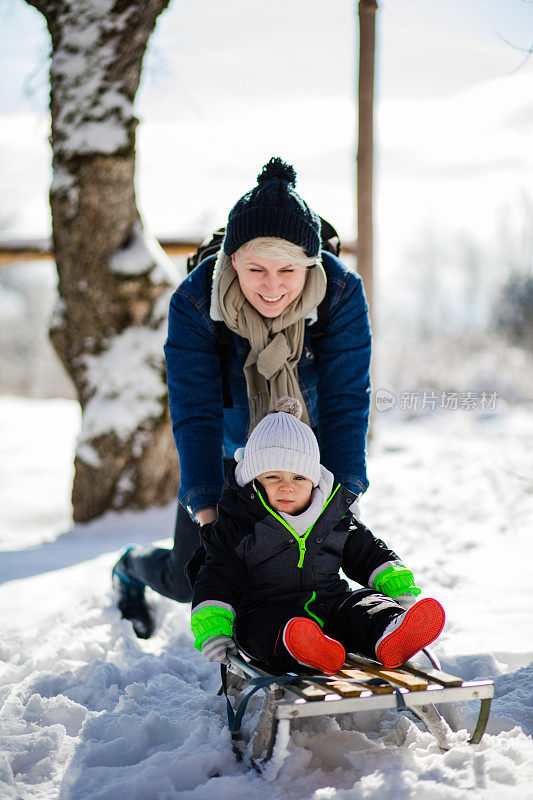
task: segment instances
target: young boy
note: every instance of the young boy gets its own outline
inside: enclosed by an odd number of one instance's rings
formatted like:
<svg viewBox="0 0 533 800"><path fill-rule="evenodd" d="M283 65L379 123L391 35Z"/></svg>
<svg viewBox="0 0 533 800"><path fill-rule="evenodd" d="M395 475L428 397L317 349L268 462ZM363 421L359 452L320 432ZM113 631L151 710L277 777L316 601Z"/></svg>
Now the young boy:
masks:
<svg viewBox="0 0 533 800"><path fill-rule="evenodd" d="M283 398L253 431L243 451L236 453L237 464L228 476L218 508L218 519L201 529L205 558L194 583L191 624L196 647L209 660L225 662L240 649L277 671L295 671L299 664L334 674L344 664L346 649L380 661L387 667L398 667L441 633L445 617L441 605L431 597L414 602L420 592L410 571L402 564L398 556L354 517L355 495L334 481L333 475L321 465L317 440L309 426L300 421L301 405L294 398ZM341 566L347 577L368 588L352 590L339 574Z"/></svg>

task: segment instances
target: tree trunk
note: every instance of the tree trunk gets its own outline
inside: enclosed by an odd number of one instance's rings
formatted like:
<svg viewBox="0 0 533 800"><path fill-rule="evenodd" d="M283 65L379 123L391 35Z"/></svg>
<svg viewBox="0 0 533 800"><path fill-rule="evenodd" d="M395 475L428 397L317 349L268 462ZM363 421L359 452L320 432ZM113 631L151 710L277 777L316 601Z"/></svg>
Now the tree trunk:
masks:
<svg viewBox="0 0 533 800"><path fill-rule="evenodd" d="M82 429L75 457L75 475L72 496L75 521L90 520L110 508L142 508L153 503L164 503L175 497L178 480L177 456L171 436L162 351L170 292L177 279L174 266L143 227L136 205L134 185L136 119L133 114L133 102L139 83L144 52L158 15L170 0L69 0L26 0L45 15L52 41L51 72L51 138L54 176L50 192L54 249L59 277L59 301L51 325L51 339L75 385L82 410Z"/></svg>
<svg viewBox="0 0 533 800"><path fill-rule="evenodd" d="M357 215L358 221L357 254L358 270L362 278L368 303L372 310L373 288L373 118L374 84L375 32L375 17L377 6L376 0L359 0L358 8L359 16L359 64L358 87L358 141L357 164Z"/></svg>

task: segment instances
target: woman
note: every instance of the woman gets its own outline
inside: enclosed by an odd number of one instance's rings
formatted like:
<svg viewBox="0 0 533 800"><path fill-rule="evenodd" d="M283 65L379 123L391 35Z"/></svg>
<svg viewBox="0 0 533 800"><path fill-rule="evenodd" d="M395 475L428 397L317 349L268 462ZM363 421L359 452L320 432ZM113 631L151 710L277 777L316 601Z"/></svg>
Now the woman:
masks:
<svg viewBox="0 0 533 800"><path fill-rule="evenodd" d="M190 602L192 592L183 570L199 542L199 527L213 522L224 479L224 460L230 464L236 449L245 445L247 435L282 395L299 398L304 408L303 420L316 430L325 467L358 496L366 490L365 445L369 408L370 326L361 278L321 247L319 218L295 191L295 171L279 158L271 158L258 177L258 184L241 198L230 212L223 245L218 255L203 260L175 291L170 304L168 337L165 346L169 399L173 431L179 455L181 476L174 549L129 547L112 570L118 606L124 617L132 621L137 637L150 637L154 622L144 598L145 585L179 602ZM221 346L220 328L229 340L229 346Z"/></svg>

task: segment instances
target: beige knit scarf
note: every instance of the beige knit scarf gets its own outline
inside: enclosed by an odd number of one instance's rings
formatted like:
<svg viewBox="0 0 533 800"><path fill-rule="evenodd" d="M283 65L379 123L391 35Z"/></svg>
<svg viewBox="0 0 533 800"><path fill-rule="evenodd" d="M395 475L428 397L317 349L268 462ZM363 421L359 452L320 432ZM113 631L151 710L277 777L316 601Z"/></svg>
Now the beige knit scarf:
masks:
<svg viewBox="0 0 533 800"><path fill-rule="evenodd" d="M297 365L302 354L306 317L313 313L326 294L326 274L320 262L315 267L308 269L303 291L279 316L271 319L262 316L246 299L241 289L237 274L230 258L220 250L213 275L213 288L210 314L212 319L223 321L231 331L248 340L251 348L244 366L250 412L250 425L248 435L268 412L277 400L284 396L295 397L300 400L303 409L302 422L310 423L304 400L299 386Z"/></svg>

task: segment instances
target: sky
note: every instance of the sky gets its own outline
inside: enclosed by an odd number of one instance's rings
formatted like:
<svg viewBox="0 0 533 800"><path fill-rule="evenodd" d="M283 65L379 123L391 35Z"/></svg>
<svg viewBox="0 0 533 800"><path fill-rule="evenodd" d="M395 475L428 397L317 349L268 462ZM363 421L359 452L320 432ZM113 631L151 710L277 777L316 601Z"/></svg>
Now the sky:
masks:
<svg viewBox="0 0 533 800"><path fill-rule="evenodd" d="M349 0L272 0L268 5L237 0L172 0L150 41L136 103L138 117L137 198L144 220L157 235L202 235L223 222L235 201L256 182L254 178L271 155L280 155L295 164L300 192L320 214L335 224L344 239L355 239L354 176L357 25L353 7ZM533 45L533 3L521 0L382 0L377 17L376 92L376 268L379 279L416 273L422 260L459 261L457 242L469 243L491 261L490 275L502 268L495 260L504 219L514 239L533 185L533 62L520 49ZM41 15L21 0L4 0L0 5L0 70L10 78L0 84L0 180L4 189L0 212L5 236L47 235L50 225L47 197L50 174L48 103L48 36Z"/></svg>
<svg viewBox="0 0 533 800"><path fill-rule="evenodd" d="M198 111L215 100L209 63L203 71L204 98L187 95L185 83L195 79L191 72L209 56L226 91L250 103L254 92L259 98L283 91L290 97L296 87L299 94L330 93L332 74L336 88L350 95L356 33L353 4L345 0L331 0L326 9L318 0L284 2L272 0L266 14L264 6L235 0L217 3L212 0L173 0L161 16L150 44L141 96L143 105L154 113L153 100L164 118L184 110L188 116L196 104ZM380 0L377 18L377 99L447 97L488 80L504 77L519 65L524 55L510 46L531 48L533 33L533 11L530 0L392 0ZM22 0L0 0L0 62L2 74L10 76L0 84L0 112L47 111L48 93L47 61L49 42L43 16ZM274 43L278 57L269 61L275 75L290 69L292 79L273 82L270 71L258 86L256 69L240 71L238 85L231 88L238 65L247 54L258 61L267 58L268 38ZM180 104L160 105L161 96L174 97L183 90ZM257 38L258 24L271 28L263 40ZM314 78L306 88L300 80L309 68ZM321 86L315 79L321 74L324 79ZM324 53L316 53L316 46L323 48ZM279 26L278 19L284 19L284 28ZM278 56L283 47L283 60ZM299 64L299 73L292 68Z"/></svg>

